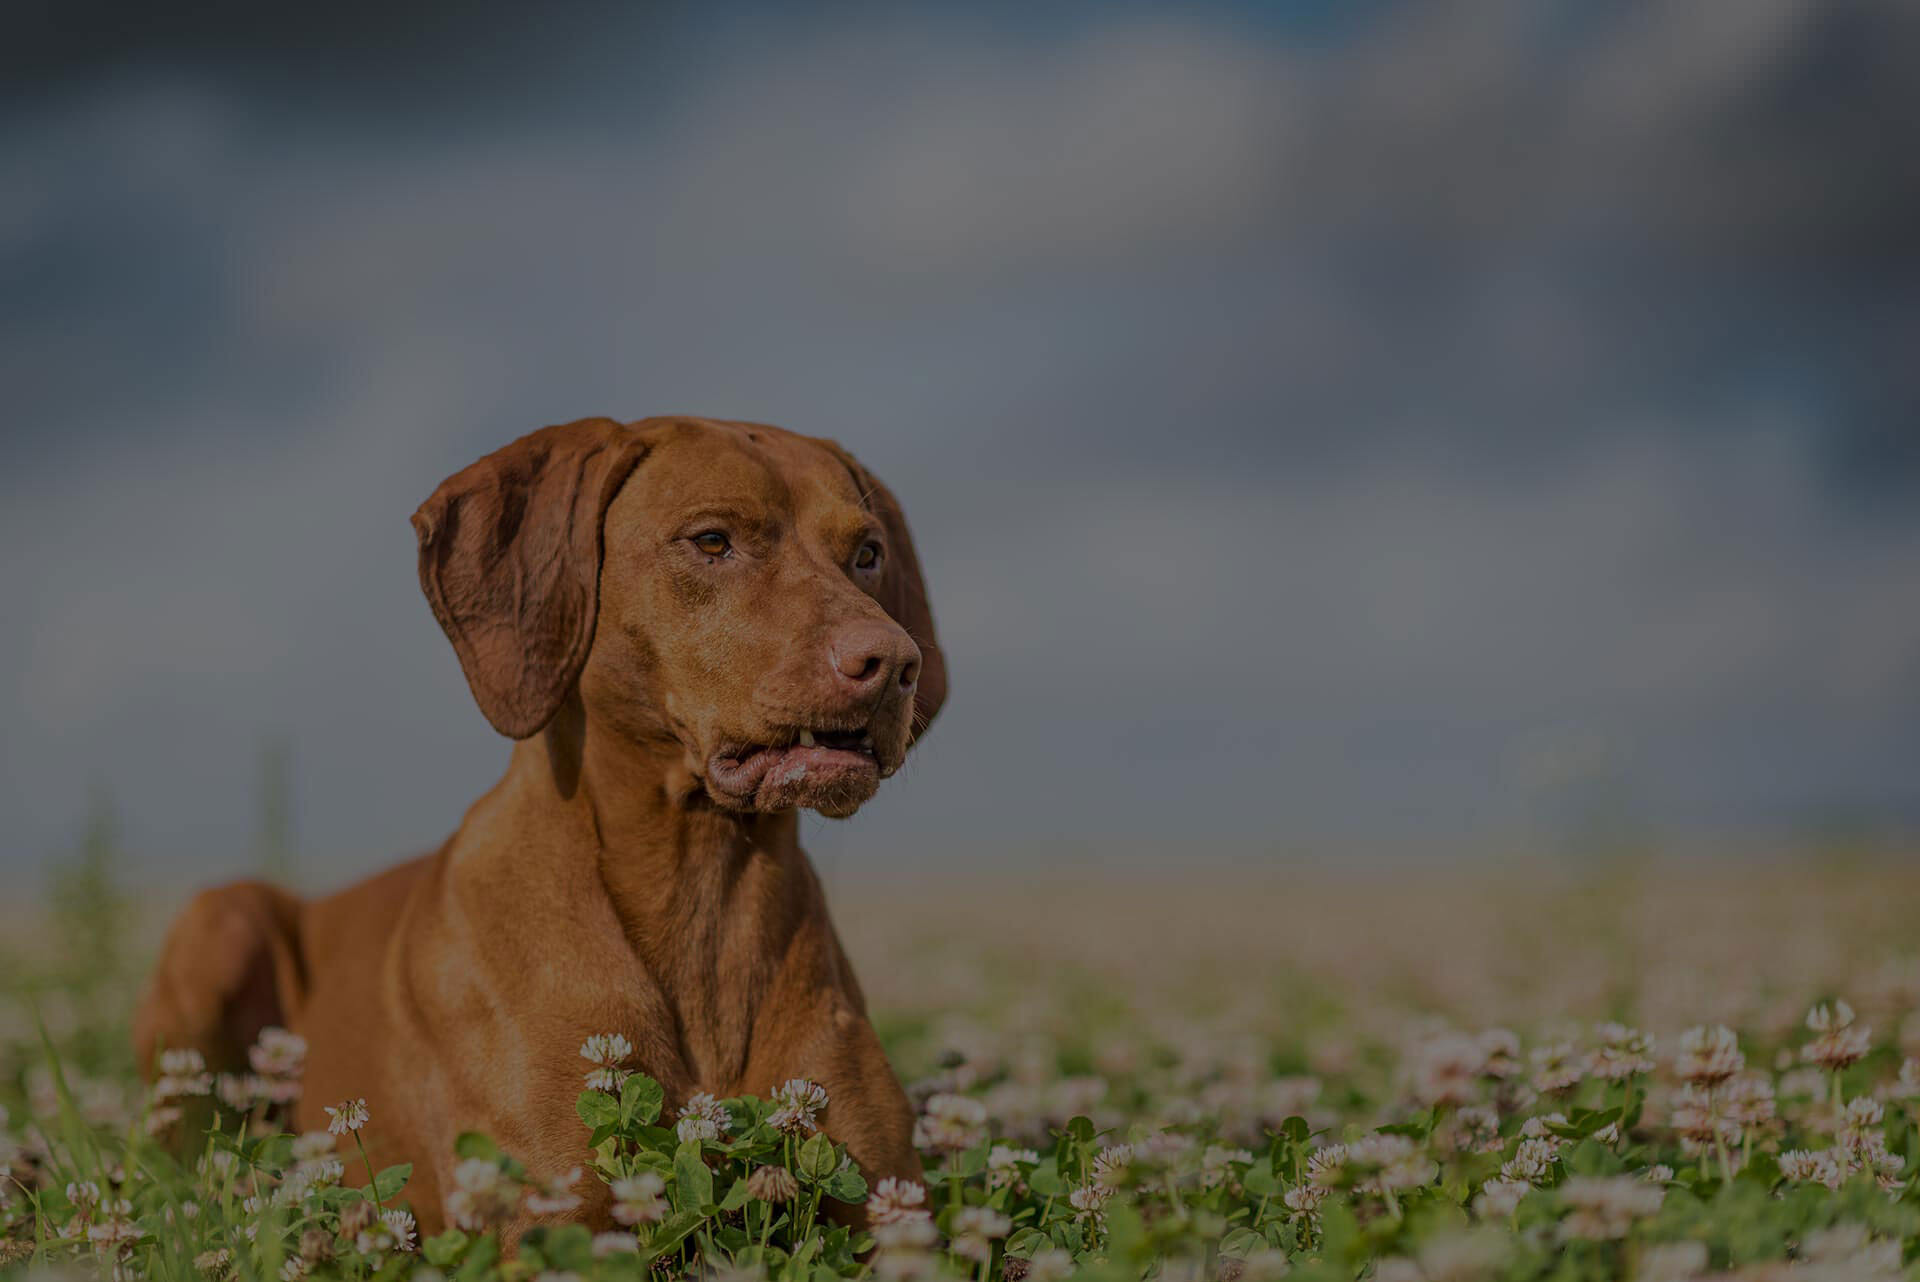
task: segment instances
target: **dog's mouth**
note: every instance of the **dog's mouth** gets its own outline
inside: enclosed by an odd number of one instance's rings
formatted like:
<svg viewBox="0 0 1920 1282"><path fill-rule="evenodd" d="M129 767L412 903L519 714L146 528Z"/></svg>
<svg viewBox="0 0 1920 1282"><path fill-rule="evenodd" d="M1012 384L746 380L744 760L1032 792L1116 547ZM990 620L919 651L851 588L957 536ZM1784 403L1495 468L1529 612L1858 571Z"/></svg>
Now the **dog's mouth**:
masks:
<svg viewBox="0 0 1920 1282"><path fill-rule="evenodd" d="M718 801L737 808L763 810L810 807L831 815L849 813L874 794L882 777L893 772L882 760L870 725L851 728L795 727L769 742L727 744L708 758L707 785Z"/></svg>

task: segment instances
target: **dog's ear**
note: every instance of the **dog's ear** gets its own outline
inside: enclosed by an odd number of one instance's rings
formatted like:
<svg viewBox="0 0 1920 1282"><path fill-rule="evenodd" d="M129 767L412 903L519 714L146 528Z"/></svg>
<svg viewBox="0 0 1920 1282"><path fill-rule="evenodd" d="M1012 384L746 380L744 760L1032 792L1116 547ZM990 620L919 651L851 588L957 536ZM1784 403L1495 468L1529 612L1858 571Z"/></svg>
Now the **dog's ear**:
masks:
<svg viewBox="0 0 1920 1282"><path fill-rule="evenodd" d="M540 429L496 451L445 480L411 518L419 539L419 581L437 619L452 643L479 708L498 731L518 740L534 735L549 722L575 685L588 654L596 626L604 514L645 450L633 429L609 419L595 418Z"/></svg>
<svg viewBox="0 0 1920 1282"><path fill-rule="evenodd" d="M845 465L860 490L863 504L879 519L886 533L887 557L879 599L893 620L905 629L921 651L922 667L916 692L913 722L913 738L923 734L946 699L948 670L936 635L926 584L902 509L892 492L836 441L822 441Z"/></svg>

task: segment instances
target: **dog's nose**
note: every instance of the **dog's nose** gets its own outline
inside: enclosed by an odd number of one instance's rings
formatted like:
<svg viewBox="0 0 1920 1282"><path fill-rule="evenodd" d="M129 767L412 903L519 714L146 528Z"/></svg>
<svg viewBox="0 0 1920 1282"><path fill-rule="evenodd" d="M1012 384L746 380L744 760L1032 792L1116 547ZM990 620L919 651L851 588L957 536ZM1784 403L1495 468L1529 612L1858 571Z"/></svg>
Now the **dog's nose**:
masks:
<svg viewBox="0 0 1920 1282"><path fill-rule="evenodd" d="M885 691L889 682L897 682L901 690L911 689L917 681L921 660L919 649L905 632L896 625L879 621L862 620L840 626L831 639L829 657L836 684L857 697L874 697Z"/></svg>

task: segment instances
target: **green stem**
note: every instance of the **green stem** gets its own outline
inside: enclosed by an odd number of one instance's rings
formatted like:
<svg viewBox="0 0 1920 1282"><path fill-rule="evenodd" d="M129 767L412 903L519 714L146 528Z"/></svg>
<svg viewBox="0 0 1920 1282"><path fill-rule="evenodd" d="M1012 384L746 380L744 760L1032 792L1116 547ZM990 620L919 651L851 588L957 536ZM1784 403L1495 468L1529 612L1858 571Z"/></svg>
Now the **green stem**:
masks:
<svg viewBox="0 0 1920 1282"><path fill-rule="evenodd" d="M369 1173L369 1184L377 1210L383 1210L377 1184L377 1177L366 1149L357 1129L352 1132L358 1149Z"/></svg>

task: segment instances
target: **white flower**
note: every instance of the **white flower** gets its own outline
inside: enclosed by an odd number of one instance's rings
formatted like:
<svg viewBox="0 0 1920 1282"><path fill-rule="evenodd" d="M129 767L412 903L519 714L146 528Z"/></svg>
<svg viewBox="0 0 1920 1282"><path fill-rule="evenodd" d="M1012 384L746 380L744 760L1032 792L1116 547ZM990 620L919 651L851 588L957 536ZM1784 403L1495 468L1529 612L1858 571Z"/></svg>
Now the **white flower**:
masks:
<svg viewBox="0 0 1920 1282"><path fill-rule="evenodd" d="M1790 1181L1820 1183L1836 1191L1845 1180L1842 1168L1830 1151L1786 1150L1778 1155L1778 1167L1782 1176Z"/></svg>
<svg viewBox="0 0 1920 1282"><path fill-rule="evenodd" d="M1801 1050L1803 1060L1831 1071L1842 1069L1865 1057L1871 1047L1871 1030L1864 1026L1856 1026L1854 1010L1844 1001L1837 1001L1830 1007L1822 1003L1811 1010L1806 1019L1807 1027L1818 1035Z"/></svg>
<svg viewBox="0 0 1920 1282"><path fill-rule="evenodd" d="M1557 1158L1558 1143L1542 1138L1521 1139L1513 1158L1504 1163L1501 1170L1501 1178L1507 1181L1538 1185L1548 1177Z"/></svg>
<svg viewBox="0 0 1920 1282"><path fill-rule="evenodd" d="M1634 1222L1658 1212L1664 1199L1664 1187L1630 1176L1576 1176L1566 1180L1558 1190L1561 1202L1572 1211L1561 1223L1560 1232L1564 1238L1607 1240L1624 1237Z"/></svg>
<svg viewBox="0 0 1920 1282"><path fill-rule="evenodd" d="M818 1130L817 1114L828 1105L829 1098L825 1089L815 1082L801 1078L793 1078L774 1090L768 1099L777 1106L767 1121L776 1129L786 1134L799 1134Z"/></svg>
<svg viewBox="0 0 1920 1282"><path fill-rule="evenodd" d="M951 1250L965 1258L984 1263L991 1258L993 1241L1006 1236L1012 1229L1011 1219L988 1206L963 1207L953 1218Z"/></svg>
<svg viewBox="0 0 1920 1282"><path fill-rule="evenodd" d="M191 1096L205 1096L211 1092L213 1079L200 1052L191 1048L162 1051L158 1063L160 1074L152 1088L152 1096L156 1103Z"/></svg>
<svg viewBox="0 0 1920 1282"><path fill-rule="evenodd" d="M657 1222L665 1217L669 1209L664 1197L665 1185L661 1175L651 1171L613 1181L610 1188L615 1202L611 1212L617 1221L628 1226Z"/></svg>
<svg viewBox="0 0 1920 1282"><path fill-rule="evenodd" d="M702 1092L691 1096L678 1112L677 1138L682 1141L717 1141L731 1128L731 1118L726 1109L711 1093Z"/></svg>
<svg viewBox="0 0 1920 1282"><path fill-rule="evenodd" d="M1015 1148L1002 1144L996 1144L989 1151L987 1161L987 1176L989 1187L997 1189L1011 1185L1020 1179L1022 1166L1032 1167L1040 1162L1039 1153L1031 1149Z"/></svg>
<svg viewBox="0 0 1920 1282"><path fill-rule="evenodd" d="M1083 1217L1098 1217L1107 1200L1113 1195L1113 1189L1096 1184L1087 1184L1073 1189L1069 1196L1069 1204Z"/></svg>
<svg viewBox="0 0 1920 1282"><path fill-rule="evenodd" d="M581 1197L572 1190L583 1174L581 1168L577 1166L566 1172L538 1182L528 1190L525 1201L526 1210L534 1215L566 1214L581 1205Z"/></svg>
<svg viewBox="0 0 1920 1282"><path fill-rule="evenodd" d="M1118 1188L1134 1158L1134 1151L1131 1145L1120 1144L1105 1146L1096 1152L1090 1164L1089 1177L1094 1185L1110 1192Z"/></svg>
<svg viewBox="0 0 1920 1282"><path fill-rule="evenodd" d="M986 1139L986 1109L982 1102L971 1097L944 1093L932 1096L926 1102L923 1115L916 1121L913 1139L916 1147L935 1152L956 1153L975 1147Z"/></svg>
<svg viewBox="0 0 1920 1282"><path fill-rule="evenodd" d="M616 1032L590 1035L580 1048L580 1056L597 1067L584 1076L587 1089L611 1092L618 1091L629 1073L620 1066L635 1053L633 1046L624 1035Z"/></svg>
<svg viewBox="0 0 1920 1282"><path fill-rule="evenodd" d="M932 1246L937 1239L937 1231L930 1216L924 1211L872 1226L871 1231L877 1246L881 1248L883 1256L922 1251Z"/></svg>
<svg viewBox="0 0 1920 1282"><path fill-rule="evenodd" d="M634 1234L626 1232L603 1232L593 1236L591 1243L591 1249L594 1259L605 1259L616 1255L638 1253L640 1243Z"/></svg>
<svg viewBox="0 0 1920 1282"><path fill-rule="evenodd" d="M1531 1081L1534 1089L1544 1093L1553 1093L1569 1089L1583 1079L1584 1073L1573 1042L1563 1040L1535 1047L1529 1056L1534 1068Z"/></svg>
<svg viewBox="0 0 1920 1282"><path fill-rule="evenodd" d="M1347 1146L1347 1164L1356 1174L1366 1176L1356 1183L1356 1190L1377 1193L1414 1188L1426 1183L1437 1173L1437 1164L1404 1135L1375 1133L1363 1137Z"/></svg>
<svg viewBox="0 0 1920 1282"><path fill-rule="evenodd" d="M1324 1188L1332 1187L1340 1183L1343 1178L1348 1155L1347 1147L1342 1144L1330 1144L1309 1153L1307 1161L1307 1177L1312 1184Z"/></svg>
<svg viewBox="0 0 1920 1282"><path fill-rule="evenodd" d="M365 1098L343 1101L338 1106L325 1106L324 1110L329 1119L328 1129L331 1134L339 1135L357 1131L366 1125L369 1119L368 1107Z"/></svg>
<svg viewBox="0 0 1920 1282"><path fill-rule="evenodd" d="M1245 1165L1254 1162L1254 1155L1246 1149L1229 1149L1216 1145L1211 1145L1203 1152L1201 1166L1201 1181L1204 1188L1215 1188L1231 1177L1233 1164Z"/></svg>
<svg viewBox="0 0 1920 1282"><path fill-rule="evenodd" d="M1522 1198L1534 1187L1525 1180L1502 1178L1487 1180L1473 1204L1475 1214L1483 1219L1502 1219L1513 1214Z"/></svg>
<svg viewBox="0 0 1920 1282"><path fill-rule="evenodd" d="M248 1053L250 1063L255 1073L272 1078L295 1078L303 1072L308 1045L304 1038L283 1028L270 1026L263 1029Z"/></svg>
<svg viewBox="0 0 1920 1282"><path fill-rule="evenodd" d="M1000 1212L985 1206L969 1206L961 1209L954 1217L953 1226L956 1234L971 1233L994 1239L1005 1237L1011 1232L1012 1226L1011 1220Z"/></svg>
<svg viewBox="0 0 1920 1282"><path fill-rule="evenodd" d="M1331 1190L1325 1185L1309 1183L1288 1189L1283 1196L1283 1203L1295 1217L1305 1216L1310 1217L1316 1214Z"/></svg>
<svg viewBox="0 0 1920 1282"><path fill-rule="evenodd" d="M1706 1272L1709 1255L1706 1243L1699 1241L1678 1241L1649 1246L1644 1250L1636 1276L1637 1282L1681 1282Z"/></svg>
<svg viewBox="0 0 1920 1282"><path fill-rule="evenodd" d="M922 1184L893 1177L879 1179L865 1204L870 1224L876 1226L890 1224L913 1218L927 1219L929 1212L925 1209L926 1191Z"/></svg>
<svg viewBox="0 0 1920 1282"><path fill-rule="evenodd" d="M1066 1251L1050 1246L1035 1252L1029 1261L1026 1282L1064 1282L1074 1274L1075 1266L1072 1256Z"/></svg>
<svg viewBox="0 0 1920 1282"><path fill-rule="evenodd" d="M1712 1087L1742 1071L1745 1066L1744 1054L1739 1049L1737 1035L1724 1025L1702 1025L1687 1030L1680 1038L1680 1053L1675 1064L1675 1073L1686 1083Z"/></svg>
<svg viewBox="0 0 1920 1282"><path fill-rule="evenodd" d="M1651 1056L1654 1040L1644 1032L1618 1023L1600 1024L1595 1031L1602 1044L1589 1055L1587 1067L1590 1074L1604 1080L1619 1080L1653 1071L1656 1065Z"/></svg>
<svg viewBox="0 0 1920 1282"><path fill-rule="evenodd" d="M388 1249L410 1252L417 1247L417 1229L413 1214L402 1207L381 1211L379 1229L361 1233L356 1238L356 1247L362 1254L372 1254L377 1250Z"/></svg>
<svg viewBox="0 0 1920 1282"><path fill-rule="evenodd" d="M336 1145L333 1131L308 1131L294 1138L292 1145L292 1156L296 1162L310 1161L332 1155L335 1151Z"/></svg>
<svg viewBox="0 0 1920 1282"><path fill-rule="evenodd" d="M453 1187L444 1198L447 1217L459 1228L472 1232L483 1232L509 1218L515 1211L518 1191L494 1161L478 1158L463 1160L454 1167L452 1179Z"/></svg>

